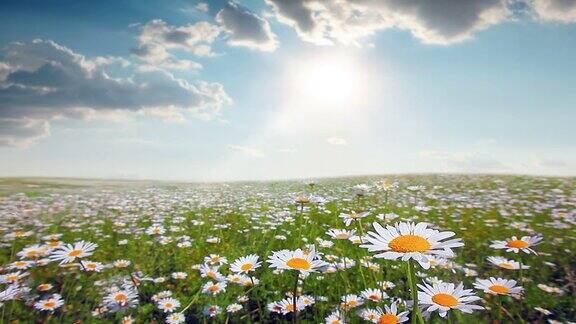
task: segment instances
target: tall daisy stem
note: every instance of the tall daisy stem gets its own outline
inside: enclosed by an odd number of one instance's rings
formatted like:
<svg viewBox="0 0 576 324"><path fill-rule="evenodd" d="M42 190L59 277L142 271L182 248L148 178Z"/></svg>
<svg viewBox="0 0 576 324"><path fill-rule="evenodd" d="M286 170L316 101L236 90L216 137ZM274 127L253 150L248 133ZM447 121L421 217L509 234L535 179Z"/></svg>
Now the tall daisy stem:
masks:
<svg viewBox="0 0 576 324"><path fill-rule="evenodd" d="M424 324L424 321L418 305L418 297L417 292L415 275L413 267L413 263L412 260L408 260L407 271L407 279L410 286L412 296L413 304L412 315L412 319L411 323L413 324L417 323L417 319L419 324Z"/></svg>
<svg viewBox="0 0 576 324"><path fill-rule="evenodd" d="M297 292L299 276L299 272L297 270L296 272L294 285L293 292L293 297L292 295L293 301L293 310L294 308L293 314L292 323L298 323L298 316L297 297Z"/></svg>

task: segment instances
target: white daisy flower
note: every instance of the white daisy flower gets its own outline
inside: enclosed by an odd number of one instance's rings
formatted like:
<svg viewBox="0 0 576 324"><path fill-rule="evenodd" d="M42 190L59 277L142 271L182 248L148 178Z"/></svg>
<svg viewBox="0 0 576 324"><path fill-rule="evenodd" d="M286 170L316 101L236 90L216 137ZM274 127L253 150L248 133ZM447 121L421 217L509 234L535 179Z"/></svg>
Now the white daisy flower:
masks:
<svg viewBox="0 0 576 324"><path fill-rule="evenodd" d="M337 309L335 311L325 318L325 323L328 324L344 324L346 323L344 318Z"/></svg>
<svg viewBox="0 0 576 324"><path fill-rule="evenodd" d="M369 215L369 212L364 212L358 213L354 211L352 211L352 212L348 214L346 213L341 213L339 217L343 220L346 226L350 226L350 224L354 221L356 221Z"/></svg>
<svg viewBox="0 0 576 324"><path fill-rule="evenodd" d="M504 241L494 240L490 246L491 247L497 249L506 249L507 252L512 252L517 253L521 251L527 253L531 253L538 254L530 247L532 247L542 242L543 236L524 236L519 239L515 236L512 237Z"/></svg>
<svg viewBox="0 0 576 324"><path fill-rule="evenodd" d="M499 256L491 256L487 258L487 260L494 265L500 268L510 270L517 270L521 268L524 269L529 269L530 267L531 266L524 265L520 265L520 263L516 261L507 259Z"/></svg>
<svg viewBox="0 0 576 324"><path fill-rule="evenodd" d="M241 257L234 261L230 266L230 271L237 273L246 273L254 271L261 266L261 262L258 262L259 257L255 254L245 256Z"/></svg>
<svg viewBox="0 0 576 324"><path fill-rule="evenodd" d="M351 294L346 295L341 297L341 301L340 308L347 311L354 308L361 306L363 302L362 298L361 298L356 295L352 294Z"/></svg>
<svg viewBox="0 0 576 324"><path fill-rule="evenodd" d="M62 299L61 295L57 294L54 294L49 297L45 299L43 299L35 303L34 306L37 309L43 311L53 311L60 307L64 304L64 300Z"/></svg>
<svg viewBox="0 0 576 324"><path fill-rule="evenodd" d="M81 267L83 270L88 271L100 272L104 267L104 265L103 264L99 262L89 261L80 261Z"/></svg>
<svg viewBox="0 0 576 324"><path fill-rule="evenodd" d="M81 241L73 244L67 244L60 247L52 251L50 257L51 261L60 261L60 264L70 263L78 259L86 257L92 255L97 246L96 244L89 242Z"/></svg>
<svg viewBox="0 0 576 324"><path fill-rule="evenodd" d="M235 313L241 310L242 310L243 306L237 303L232 303L234 304L231 304L226 307L226 311L229 313Z"/></svg>
<svg viewBox="0 0 576 324"><path fill-rule="evenodd" d="M477 289L482 290L486 293L497 295L518 295L523 292L523 288L515 285L518 283L514 280L511 280L492 277L488 279L476 279L474 286Z"/></svg>
<svg viewBox="0 0 576 324"><path fill-rule="evenodd" d="M185 316L181 313L175 313L168 315L166 318L166 323L169 324L177 324L184 323L186 319L185 320Z"/></svg>
<svg viewBox="0 0 576 324"><path fill-rule="evenodd" d="M319 259L313 247L309 250L305 251L298 249L294 251L284 250L273 252L273 255L269 257L268 261L271 267L284 270L296 270L303 274L307 274L316 271L327 264L327 263Z"/></svg>
<svg viewBox="0 0 576 324"><path fill-rule="evenodd" d="M470 313L474 310L480 310L485 309L481 306L477 305L471 303L482 299L474 294L471 289L464 289L461 282L457 287L452 283L446 283L442 282L433 285L425 284L424 285L418 284L418 288L422 289L418 291L418 301L423 310L423 316L438 310L440 317L445 317L449 310L456 309L466 313Z"/></svg>
<svg viewBox="0 0 576 324"><path fill-rule="evenodd" d="M325 233L335 239L342 240L347 240L356 235L356 230L336 229L330 229Z"/></svg>
<svg viewBox="0 0 576 324"><path fill-rule="evenodd" d="M202 288L202 292L205 293L212 295L216 295L220 293L225 291L226 289L227 284L224 282L216 282L210 281L205 284L204 284Z"/></svg>
<svg viewBox="0 0 576 324"><path fill-rule="evenodd" d="M416 261L425 269L430 269L430 261L428 256L435 255L439 255L445 257L450 257L454 256L452 248L464 246L460 239L442 240L454 236L455 233L448 231L441 232L433 229L427 228L428 224L423 222L417 224L404 222L396 223L394 227L390 226L383 227L374 221L373 226L376 232L369 232L365 239L371 244L364 244L360 246L366 248L371 252L378 251L384 251L386 252L375 255L376 258L382 258L392 260L400 258L405 262L412 258Z"/></svg>
<svg viewBox="0 0 576 324"><path fill-rule="evenodd" d="M370 301L378 302L382 300L384 298L388 298L388 296L386 293L379 289L365 289L365 290L361 292L361 296L365 299L372 300Z"/></svg>
<svg viewBox="0 0 576 324"><path fill-rule="evenodd" d="M181 304L178 300L174 298L168 297L169 298L164 298L158 301L158 308L166 313L173 312L179 307L181 306Z"/></svg>
<svg viewBox="0 0 576 324"><path fill-rule="evenodd" d="M378 317L377 323L388 324L402 323L408 321L408 317L409 311L404 311L398 314L397 302L395 300L390 306L386 305L383 311L380 307L377 307L377 311Z"/></svg>

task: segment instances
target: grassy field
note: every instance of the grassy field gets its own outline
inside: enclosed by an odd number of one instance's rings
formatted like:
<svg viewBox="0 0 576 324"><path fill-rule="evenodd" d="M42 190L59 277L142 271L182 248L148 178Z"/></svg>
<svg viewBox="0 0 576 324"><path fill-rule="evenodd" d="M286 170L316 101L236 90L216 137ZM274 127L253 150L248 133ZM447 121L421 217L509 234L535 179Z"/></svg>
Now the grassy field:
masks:
<svg viewBox="0 0 576 324"><path fill-rule="evenodd" d="M384 316L385 307L393 304L413 322L503 323L570 322L576 318L576 232L576 179L505 176L414 175L331 179L304 182L300 181L203 184L83 181L78 180L6 179L0 181L1 192L0 205L2 238L0 289L1 323L19 322L84 323L133 321L139 323L216 322L220 323L279 322L318 323L328 321L354 323L369 322L393 323L403 317ZM392 260L374 257L383 251L374 252L360 245L369 244L367 232L374 232L373 222L391 226L399 222L427 222L429 228L454 232L450 239L461 239L464 246L453 247L454 257L429 257L430 270L415 261ZM470 303L484 307L467 314L456 308L469 301L449 305L445 318L436 310L419 318L412 307L411 284L461 283L480 299ZM492 277L516 280L523 289L520 293L492 294L475 287L476 280ZM513 236L542 237L541 243L531 247L537 253L515 252L491 247L494 240L507 241ZM283 265L293 269L282 270L266 260L284 250L303 250ZM500 256L530 267L522 270L496 266L487 259L492 256ZM252 271L232 266L236 258L256 254L260 263L250 261ZM427 253L424 247L409 244L400 248L390 242L388 248L394 251ZM80 241L95 243L98 247L69 246ZM341 214L353 215L347 227ZM329 231L344 228L347 232ZM295 263L294 258L309 264Z"/></svg>

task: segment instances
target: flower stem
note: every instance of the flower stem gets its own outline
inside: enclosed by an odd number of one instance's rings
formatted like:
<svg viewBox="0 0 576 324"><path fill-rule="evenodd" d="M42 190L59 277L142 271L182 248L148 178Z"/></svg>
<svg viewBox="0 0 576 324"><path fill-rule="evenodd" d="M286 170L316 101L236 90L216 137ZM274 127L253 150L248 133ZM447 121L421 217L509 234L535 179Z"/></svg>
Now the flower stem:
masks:
<svg viewBox="0 0 576 324"><path fill-rule="evenodd" d="M293 314L292 323L298 323L298 317L297 298L297 292L299 276L299 272L297 270L296 273L294 286L293 293L293 310L294 308Z"/></svg>
<svg viewBox="0 0 576 324"><path fill-rule="evenodd" d="M412 315L412 319L411 323L416 324L418 319L419 324L425 324L421 314L418 303L417 288L416 289L415 275L412 260L408 260L407 271L407 279L410 286L412 296L413 304Z"/></svg>

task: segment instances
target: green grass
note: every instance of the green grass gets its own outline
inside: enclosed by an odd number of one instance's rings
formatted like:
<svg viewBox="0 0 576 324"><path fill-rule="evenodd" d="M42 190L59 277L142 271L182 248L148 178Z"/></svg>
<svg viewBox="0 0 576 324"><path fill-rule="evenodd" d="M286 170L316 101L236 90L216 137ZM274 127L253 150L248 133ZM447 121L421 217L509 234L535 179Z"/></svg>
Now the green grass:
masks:
<svg viewBox="0 0 576 324"><path fill-rule="evenodd" d="M576 318L574 294L576 275L574 216L575 178L544 178L513 176L459 176L413 175L384 178L398 180L400 187L388 193L373 189L367 197L356 198L351 190L354 185L364 183L371 185L381 177L369 177L321 180L312 188L298 181L193 185L183 184L161 184L107 186L104 192L102 182L75 187L52 186L48 183L32 190L22 190L26 195L10 195L0 201L5 211L11 204L23 214L4 213L2 227L5 235L17 229L34 231L32 236L4 241L0 261L5 267L16 258L14 254L26 246L41 242L41 236L53 233L63 233L61 241L68 243L83 240L99 244L95 254L85 259L108 264L120 258L132 261L130 270L109 268L97 273L59 267L57 263L33 267L20 284L32 288L27 300L6 301L2 309L2 322L18 321L24 323L40 320L55 323L118 321L129 314L138 322L163 322L165 316L150 298L157 292L168 290L182 303L181 309L190 304L185 314L190 322L209 320L201 311L208 305L220 305L223 309L245 293L250 298L242 310L227 317L225 311L213 320L218 322L291 321L290 317L270 313L265 309L268 303L281 300L293 289L294 273L274 274L265 262L254 274L261 282L252 288L229 284L225 292L214 297L201 293L200 288L207 280L192 266L202 264L205 256L213 254L224 256L231 262L238 257L254 253L264 262L274 250L302 248L318 239L331 240L325 233L330 228L347 228L338 216L342 212L369 211L370 215L362 220L364 233L370 230L378 214L395 213L400 216L394 221L426 221L463 239L465 247L455 249L455 264L477 271L479 278L497 277L519 279L519 271L499 270L488 263L486 257L499 255L512 259L519 259L532 268L523 271L525 295L521 302L510 297L492 297L475 290L487 309L468 315L456 311L454 320L464 323L498 320L508 323L543 321L547 318L566 321ZM335 240L332 248L316 248L321 253L357 260L354 267L334 273L314 273L303 281L302 292L307 295L325 297L327 301L318 301L298 315L301 322L320 322L338 306L341 297L346 294L358 294L366 288L376 288L379 280L393 281L397 287L386 291L391 298L411 299L405 275L405 262L371 259L381 267L376 271L360 266L359 260L373 254L349 241ZM105 313L100 319L92 316L91 311L102 303L105 288L112 279L128 275L132 271L141 271L143 275L153 278L166 277L166 282L143 281L138 290L139 306L115 313ZM514 227L515 222L525 223L523 227L544 235L544 242L535 248L541 255L516 254L490 248L491 240L503 240L513 235L522 236L527 232ZM51 283L65 300L65 305L53 313L36 311L29 303L40 297L35 288L39 283ZM456 283L463 282L467 288L473 288L474 276L466 276L462 270L437 268L425 270L416 265L416 273ZM292 197L305 194L323 197L328 201L323 204L307 204L307 209L299 213ZM164 236L174 241L165 245L143 231L154 223L161 223L167 230ZM538 288L538 283L564 288L564 295L549 294ZM184 235L191 237L192 247L177 248L178 238ZM287 211L293 216L293 222L278 222L278 212ZM363 322L356 313L361 307L346 314L348 323ZM179 271L189 273L185 280L171 280L170 274ZM423 185L425 189L416 193L406 189L409 185ZM548 318L533 308L541 307L554 312ZM416 203L432 207L428 212L416 211ZM218 237L222 241L217 244L206 243L208 237ZM563 229L549 223L557 219L568 227ZM389 302L380 303L366 302L365 307L381 306ZM427 322L444 321L435 313ZM222 274L229 274L228 265L220 268ZM120 240L127 240L127 245L118 245ZM285 235L285 240L276 239L277 235ZM506 311L499 312L500 302ZM359 228L353 223L349 228Z"/></svg>

